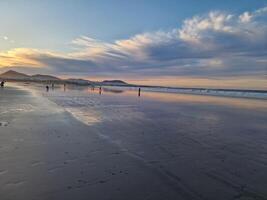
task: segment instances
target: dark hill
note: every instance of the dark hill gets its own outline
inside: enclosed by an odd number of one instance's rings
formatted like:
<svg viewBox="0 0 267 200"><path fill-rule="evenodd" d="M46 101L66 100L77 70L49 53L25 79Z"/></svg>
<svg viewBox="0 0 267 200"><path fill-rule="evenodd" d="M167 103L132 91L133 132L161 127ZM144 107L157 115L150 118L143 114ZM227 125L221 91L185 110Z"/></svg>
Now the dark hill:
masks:
<svg viewBox="0 0 267 200"><path fill-rule="evenodd" d="M4 73L0 74L0 78L3 79L12 79L17 80L15 79L20 80L24 80L24 79L26 80L30 78L31 77L25 74L21 73L11 70L10 70Z"/></svg>
<svg viewBox="0 0 267 200"><path fill-rule="evenodd" d="M37 74L30 77L34 80L38 80L40 81L47 80L56 81L61 80L59 78L54 76L48 75Z"/></svg>

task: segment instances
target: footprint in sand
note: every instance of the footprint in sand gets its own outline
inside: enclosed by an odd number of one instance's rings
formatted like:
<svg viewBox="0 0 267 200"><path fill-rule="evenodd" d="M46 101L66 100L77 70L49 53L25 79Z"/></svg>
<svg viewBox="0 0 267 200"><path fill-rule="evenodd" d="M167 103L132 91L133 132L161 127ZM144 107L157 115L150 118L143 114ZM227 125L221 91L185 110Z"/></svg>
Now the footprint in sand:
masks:
<svg viewBox="0 0 267 200"><path fill-rule="evenodd" d="M0 121L0 127L3 127L8 126L9 123L8 122Z"/></svg>

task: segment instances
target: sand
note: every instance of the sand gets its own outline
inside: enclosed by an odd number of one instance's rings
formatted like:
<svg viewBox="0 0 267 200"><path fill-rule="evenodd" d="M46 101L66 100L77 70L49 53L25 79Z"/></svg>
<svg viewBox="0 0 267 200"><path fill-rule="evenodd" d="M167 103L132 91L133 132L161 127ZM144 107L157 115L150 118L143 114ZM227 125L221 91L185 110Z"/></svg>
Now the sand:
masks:
<svg viewBox="0 0 267 200"><path fill-rule="evenodd" d="M28 86L21 87L6 87L0 91L0 200L39 200L97 199L132 200L146 199L161 200L208 199L212 200L245 199L267 199L267 118L266 101L213 97L182 95L166 97L166 95L145 93L139 98L134 93L120 92L113 93L105 91L100 96L97 91L69 89L64 93L61 87L49 92L35 92L37 88L29 90Z"/></svg>

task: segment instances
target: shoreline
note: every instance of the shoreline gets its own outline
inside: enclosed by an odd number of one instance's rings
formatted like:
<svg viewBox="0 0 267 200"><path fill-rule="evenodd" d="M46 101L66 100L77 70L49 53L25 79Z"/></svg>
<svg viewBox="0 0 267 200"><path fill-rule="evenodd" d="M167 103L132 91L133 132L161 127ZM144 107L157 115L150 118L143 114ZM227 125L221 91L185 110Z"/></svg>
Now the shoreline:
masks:
<svg viewBox="0 0 267 200"><path fill-rule="evenodd" d="M141 88L141 91L144 92L148 91L151 92L169 93L178 94L188 94L208 96L229 97L235 98L239 98L258 99L267 100L267 90L265 89L248 89L226 88L219 88L197 87L175 87L159 86L137 85L128 84L122 85L95 84L88 84L86 85L82 84L68 83L66 84L81 87L98 87L127 90L138 90L138 88ZM59 85L63 85L65 83L64 81L60 82L55 81L55 82L51 81L48 83L44 81L39 82L37 81L33 82L25 81L11 81L11 83L17 83L38 84L47 85L54 83Z"/></svg>

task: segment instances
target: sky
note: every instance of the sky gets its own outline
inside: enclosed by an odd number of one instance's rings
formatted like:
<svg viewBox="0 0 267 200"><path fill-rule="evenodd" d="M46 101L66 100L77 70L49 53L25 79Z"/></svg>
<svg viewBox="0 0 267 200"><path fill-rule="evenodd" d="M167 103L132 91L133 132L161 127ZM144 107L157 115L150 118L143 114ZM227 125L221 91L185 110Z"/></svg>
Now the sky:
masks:
<svg viewBox="0 0 267 200"><path fill-rule="evenodd" d="M47 0L0 0L0 73L10 69L31 74L40 73L51 74L66 78L71 77L80 77L94 80L111 79L121 79L133 83L174 86L256 88L267 89L267 0L226 0L222 1L206 0L199 1L195 0L137 0L133 1L117 0L67 0L63 1Z"/></svg>

